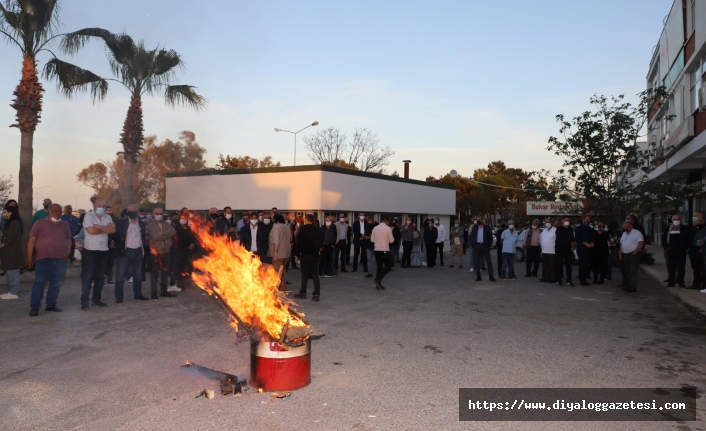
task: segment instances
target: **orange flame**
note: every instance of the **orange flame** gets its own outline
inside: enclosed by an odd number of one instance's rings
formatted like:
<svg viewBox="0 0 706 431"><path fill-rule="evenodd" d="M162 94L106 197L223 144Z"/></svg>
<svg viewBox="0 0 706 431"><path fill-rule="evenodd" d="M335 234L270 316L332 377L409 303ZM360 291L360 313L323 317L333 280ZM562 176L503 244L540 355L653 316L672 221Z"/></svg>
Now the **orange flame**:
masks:
<svg viewBox="0 0 706 431"><path fill-rule="evenodd" d="M263 335L263 339L278 340L286 322L290 320L289 327L308 327L300 318L290 313L288 308L276 294L279 289L280 277L271 265L263 265L258 257L227 237L210 234L209 224L202 225L196 219L192 219L192 230L198 238L205 256L193 262L194 271L191 279L202 289L210 294L215 293L231 308L246 325ZM237 321L233 318L229 323L237 329Z"/></svg>

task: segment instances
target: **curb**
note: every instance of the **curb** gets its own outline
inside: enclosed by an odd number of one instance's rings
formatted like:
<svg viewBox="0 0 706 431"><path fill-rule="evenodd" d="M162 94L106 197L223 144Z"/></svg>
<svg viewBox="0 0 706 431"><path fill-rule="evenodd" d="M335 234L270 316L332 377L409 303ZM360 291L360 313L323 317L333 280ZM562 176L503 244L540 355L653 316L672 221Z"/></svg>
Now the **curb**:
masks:
<svg viewBox="0 0 706 431"><path fill-rule="evenodd" d="M646 265L640 265L640 269L647 275L655 281L661 286L673 297L695 316L700 321L706 325L706 309L704 309L702 304L685 297L681 294L681 288L665 287L662 281L664 274L661 274L656 270Z"/></svg>

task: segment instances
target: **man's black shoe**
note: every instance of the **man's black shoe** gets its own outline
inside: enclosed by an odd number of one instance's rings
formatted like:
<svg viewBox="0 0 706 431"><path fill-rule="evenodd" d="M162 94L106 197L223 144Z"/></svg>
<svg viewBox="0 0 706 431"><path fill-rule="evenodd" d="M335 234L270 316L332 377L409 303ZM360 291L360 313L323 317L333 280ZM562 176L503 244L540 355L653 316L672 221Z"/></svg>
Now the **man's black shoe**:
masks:
<svg viewBox="0 0 706 431"><path fill-rule="evenodd" d="M340 272L349 272L347 269L343 268L342 268Z"/></svg>
<svg viewBox="0 0 706 431"><path fill-rule="evenodd" d="M288 282L287 280L286 285L291 285L292 284L289 280Z"/></svg>
<svg viewBox="0 0 706 431"><path fill-rule="evenodd" d="M366 274L364 278L371 278L374 276L371 274Z"/></svg>
<svg viewBox="0 0 706 431"><path fill-rule="evenodd" d="M148 298L142 295L140 296L135 298L135 300L148 300Z"/></svg>
<svg viewBox="0 0 706 431"><path fill-rule="evenodd" d="M106 285L111 285L115 284L113 280L108 280L106 283Z"/></svg>
<svg viewBox="0 0 706 431"><path fill-rule="evenodd" d="M636 292L637 290L636 288L624 287L623 286L622 290L628 292Z"/></svg>
<svg viewBox="0 0 706 431"><path fill-rule="evenodd" d="M558 281L557 284L559 286L563 286L563 285L562 281Z"/></svg>
<svg viewBox="0 0 706 431"><path fill-rule="evenodd" d="M163 292L159 295L162 297L175 297L177 296L169 292Z"/></svg>
<svg viewBox="0 0 706 431"><path fill-rule="evenodd" d="M95 302L93 304L100 307L107 307L108 305L106 303L99 301Z"/></svg>
<svg viewBox="0 0 706 431"><path fill-rule="evenodd" d="M532 277L532 274L525 274L525 277Z"/></svg>
<svg viewBox="0 0 706 431"><path fill-rule="evenodd" d="M443 268L444 264L442 261L440 265L441 266L442 266Z"/></svg>
<svg viewBox="0 0 706 431"><path fill-rule="evenodd" d="M478 277L474 280L477 281L482 281L482 278Z"/></svg>
<svg viewBox="0 0 706 431"><path fill-rule="evenodd" d="M29 313L29 316L33 317L38 315L38 311L40 310L36 309L31 309Z"/></svg>
<svg viewBox="0 0 706 431"><path fill-rule="evenodd" d="M492 277L488 279L492 282L496 282L496 279Z"/></svg>
<svg viewBox="0 0 706 431"><path fill-rule="evenodd" d="M156 300L158 300L158 296L156 294L152 294L151 297L151 299Z"/></svg>
<svg viewBox="0 0 706 431"><path fill-rule="evenodd" d="M665 279L665 280L662 281L666 283L670 281L669 279Z"/></svg>
<svg viewBox="0 0 706 431"><path fill-rule="evenodd" d="M116 300L116 304L120 304L123 303L123 300Z"/></svg>
<svg viewBox="0 0 706 431"><path fill-rule="evenodd" d="M45 308L45 311L59 312L63 311L62 309L55 305L55 306Z"/></svg>
<svg viewBox="0 0 706 431"><path fill-rule="evenodd" d="M380 281L376 279L374 279L374 283L376 287L377 291L378 290L384 289L380 283Z"/></svg>
<svg viewBox="0 0 706 431"><path fill-rule="evenodd" d="M668 287L675 287L675 283L669 283L665 286Z"/></svg>
<svg viewBox="0 0 706 431"><path fill-rule="evenodd" d="M320 296L318 295L312 295L312 296L311 300L315 302L319 302L320 300Z"/></svg>
<svg viewBox="0 0 706 431"><path fill-rule="evenodd" d="M305 299L306 297L306 293L301 293L301 292L294 295L294 298L301 299Z"/></svg>
<svg viewBox="0 0 706 431"><path fill-rule="evenodd" d="M590 284L588 282L584 281L580 282L580 285L583 286L590 286Z"/></svg>
<svg viewBox="0 0 706 431"><path fill-rule="evenodd" d="M350 272L357 272L357 269L354 269Z"/></svg>
<svg viewBox="0 0 706 431"><path fill-rule="evenodd" d="M571 287L575 287L575 286L572 282L568 282L567 285Z"/></svg>
<svg viewBox="0 0 706 431"><path fill-rule="evenodd" d="M679 283L679 287L682 288L686 288L686 285L683 283Z"/></svg>
<svg viewBox="0 0 706 431"><path fill-rule="evenodd" d="M87 305L83 306L81 306L81 310L86 311L90 310L89 309L89 306Z"/></svg>

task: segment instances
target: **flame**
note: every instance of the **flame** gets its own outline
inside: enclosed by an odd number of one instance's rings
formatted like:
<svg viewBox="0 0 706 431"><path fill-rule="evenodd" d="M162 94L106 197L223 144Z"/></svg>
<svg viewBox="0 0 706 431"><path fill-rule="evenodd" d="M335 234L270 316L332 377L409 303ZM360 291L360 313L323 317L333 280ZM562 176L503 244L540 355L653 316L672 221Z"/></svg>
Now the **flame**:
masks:
<svg viewBox="0 0 706 431"><path fill-rule="evenodd" d="M185 365L189 366L194 365L189 361L187 360L185 363Z"/></svg>
<svg viewBox="0 0 706 431"><path fill-rule="evenodd" d="M277 295L280 283L280 276L271 265L264 266L256 255L248 251L238 243L232 241L226 236L210 235L210 225L192 219L191 229L195 233L204 252L204 257L197 259L193 262L194 271L191 279L202 289L211 295L215 293L236 313L243 323L262 335L262 341L279 339L285 323L289 320L289 328L309 326L296 316L290 313L288 308ZM229 323L237 330L237 321L233 318Z"/></svg>

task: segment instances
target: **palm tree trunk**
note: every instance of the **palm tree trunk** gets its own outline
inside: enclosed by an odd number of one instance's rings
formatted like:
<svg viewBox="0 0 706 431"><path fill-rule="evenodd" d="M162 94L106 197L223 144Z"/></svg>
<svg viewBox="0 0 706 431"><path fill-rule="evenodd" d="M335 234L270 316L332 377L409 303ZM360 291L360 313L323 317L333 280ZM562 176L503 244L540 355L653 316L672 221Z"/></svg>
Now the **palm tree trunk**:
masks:
<svg viewBox="0 0 706 431"><path fill-rule="evenodd" d="M17 123L10 126L19 128L21 133L20 165L18 179L19 186L18 203L22 219L27 223L23 237L25 245L29 238L30 227L29 223L32 216L33 182L33 136L40 118L42 107L42 94L44 90L38 79L35 59L31 56L24 54L21 79L14 93L15 97L11 106L17 111L16 115Z"/></svg>
<svg viewBox="0 0 706 431"><path fill-rule="evenodd" d="M121 199L121 207L125 208L133 202L134 181L135 164L140 151L143 145L143 117L141 103L141 97L133 95L121 135L120 141L123 145L124 151L124 170L123 187Z"/></svg>

